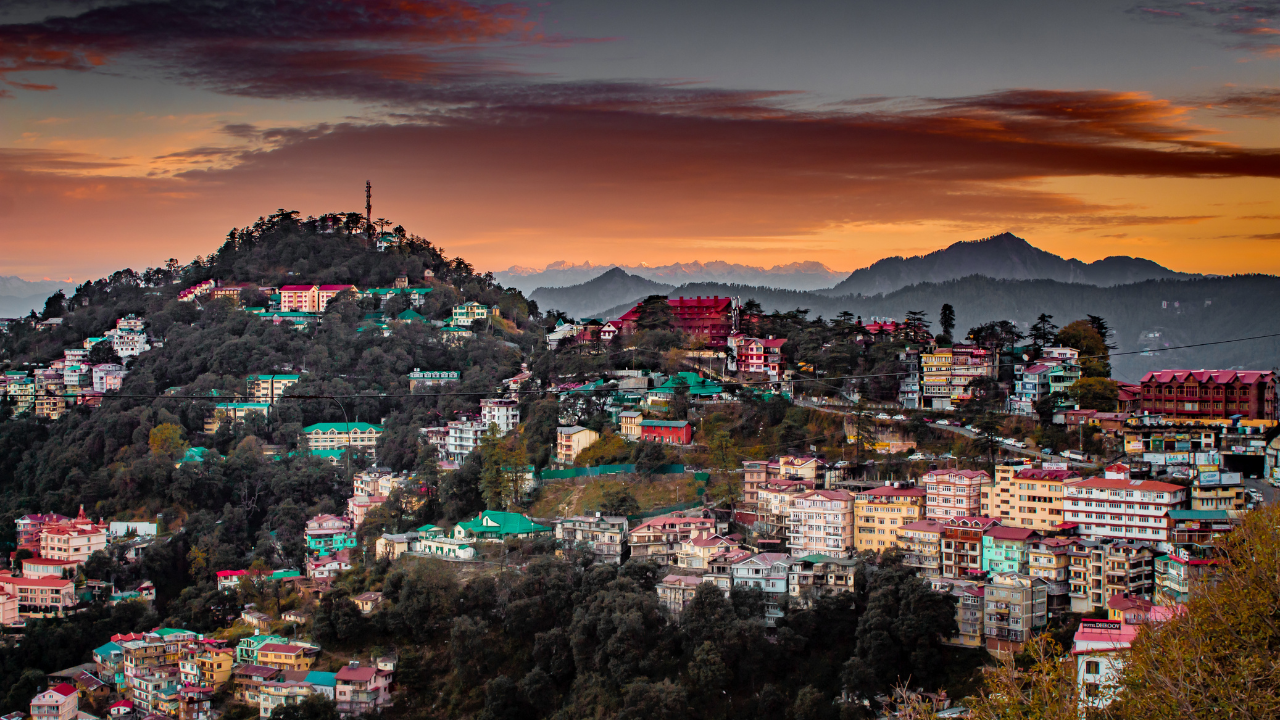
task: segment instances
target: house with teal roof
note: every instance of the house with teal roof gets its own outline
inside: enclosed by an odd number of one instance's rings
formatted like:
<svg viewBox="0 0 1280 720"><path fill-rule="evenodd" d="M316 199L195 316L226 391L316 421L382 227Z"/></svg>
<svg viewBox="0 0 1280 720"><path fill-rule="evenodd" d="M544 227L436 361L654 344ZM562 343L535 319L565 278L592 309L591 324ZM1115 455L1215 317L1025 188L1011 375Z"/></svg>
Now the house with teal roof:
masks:
<svg viewBox="0 0 1280 720"><path fill-rule="evenodd" d="M646 404L651 407L665 408L675 396L682 382L686 393L690 400L714 400L724 396L725 392L722 386L713 380L701 377L694 372L680 372L671 376L661 385L648 391L646 395Z"/></svg>
<svg viewBox="0 0 1280 720"><path fill-rule="evenodd" d="M336 673L316 671L309 671L304 681L313 687L315 691L325 696L328 700L333 701L336 684Z"/></svg>
<svg viewBox="0 0 1280 720"><path fill-rule="evenodd" d="M499 511L485 510L473 520L458 523L454 529L454 538L460 540L493 541L502 541L508 538L529 538L549 535L553 532L553 528L535 523L528 517L523 514Z"/></svg>
<svg viewBox="0 0 1280 720"><path fill-rule="evenodd" d="M307 438L311 449L334 449L350 446L371 452L375 450L378 438L384 430L381 426L360 422L339 422L335 423L318 423L303 428L302 432Z"/></svg>
<svg viewBox="0 0 1280 720"><path fill-rule="evenodd" d="M94 661L97 666L97 673L100 679L112 685L117 689L123 689L126 682L126 676L124 672L124 665L123 648L115 642L108 642L93 650L92 655Z"/></svg>
<svg viewBox="0 0 1280 720"><path fill-rule="evenodd" d="M190 463L202 463L207 460L215 460L221 457L215 449L200 447L190 447L186 452L182 458L175 465L175 467Z"/></svg>

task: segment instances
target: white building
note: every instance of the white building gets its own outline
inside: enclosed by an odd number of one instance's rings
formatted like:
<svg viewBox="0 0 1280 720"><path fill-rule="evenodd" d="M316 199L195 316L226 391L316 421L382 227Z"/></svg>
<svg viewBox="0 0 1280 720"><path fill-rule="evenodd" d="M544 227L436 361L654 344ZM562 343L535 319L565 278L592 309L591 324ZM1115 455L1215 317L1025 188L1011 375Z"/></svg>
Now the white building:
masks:
<svg viewBox="0 0 1280 720"><path fill-rule="evenodd" d="M1064 515L1065 521L1078 524L1080 535L1088 539L1116 538L1153 543L1170 540L1173 523L1170 510L1186 508L1188 489L1181 486L1163 482L1134 480L1120 477L1096 477L1065 484Z"/></svg>
<svg viewBox="0 0 1280 720"><path fill-rule="evenodd" d="M491 424L497 425L500 435L505 435L515 430L519 423L520 417L518 403L515 399L499 398L501 399L484 399L480 401L481 411L481 421L486 427Z"/></svg>
<svg viewBox="0 0 1280 720"><path fill-rule="evenodd" d="M115 363L104 363L95 366L92 371L94 392L103 392L120 388L121 383L127 372L123 366Z"/></svg>
<svg viewBox="0 0 1280 720"><path fill-rule="evenodd" d="M448 422L448 438L443 449L446 459L460 463L467 456L478 447L489 427L487 423L475 420L462 419Z"/></svg>
<svg viewBox="0 0 1280 720"><path fill-rule="evenodd" d="M144 332L116 332L112 339L113 348L116 354L122 358L136 356L143 352L152 349Z"/></svg>
<svg viewBox="0 0 1280 720"><path fill-rule="evenodd" d="M1084 619L1075 634L1071 653L1075 661L1080 703L1082 707L1103 708L1112 701L1123 665L1125 656L1137 634L1138 627L1117 621L1092 620Z"/></svg>

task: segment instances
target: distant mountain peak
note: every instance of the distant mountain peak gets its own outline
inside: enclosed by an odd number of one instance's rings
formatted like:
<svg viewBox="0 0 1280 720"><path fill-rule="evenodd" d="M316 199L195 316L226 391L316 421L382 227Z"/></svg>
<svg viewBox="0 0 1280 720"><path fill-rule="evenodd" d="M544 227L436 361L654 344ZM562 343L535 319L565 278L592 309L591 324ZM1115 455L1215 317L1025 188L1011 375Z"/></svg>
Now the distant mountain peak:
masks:
<svg viewBox="0 0 1280 720"><path fill-rule="evenodd" d="M1015 280L1047 279L1106 287L1155 279L1185 278L1191 275L1170 270L1149 260L1138 258L1109 258L1089 263L1065 258L1039 248L1011 232L1005 232L982 239L956 242L940 250L919 256L886 258L854 272L834 287L823 292L830 295L871 295L890 292L913 284L954 280L972 275Z"/></svg>

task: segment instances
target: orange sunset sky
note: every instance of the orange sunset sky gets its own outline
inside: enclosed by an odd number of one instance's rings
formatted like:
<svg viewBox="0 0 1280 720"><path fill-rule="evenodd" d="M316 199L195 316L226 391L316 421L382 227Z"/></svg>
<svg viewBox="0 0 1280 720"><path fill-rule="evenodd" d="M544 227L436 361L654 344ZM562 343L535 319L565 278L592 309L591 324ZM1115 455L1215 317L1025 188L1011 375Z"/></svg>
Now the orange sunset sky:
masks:
<svg viewBox="0 0 1280 720"><path fill-rule="evenodd" d="M165 6L126 1L19 3L0 13L0 275L81 280L213 251L229 230L283 207L306 215L363 209L365 179L374 185L374 211L489 271L558 261L630 264L722 260L767 266L810 259L848 271L893 254L911 255L1009 230L1052 252L1088 261L1111 255L1145 256L1176 270L1217 273L1280 271L1280 3L862 3L489 3L458 0L248 0L232 15L215 2L186 0Z"/></svg>

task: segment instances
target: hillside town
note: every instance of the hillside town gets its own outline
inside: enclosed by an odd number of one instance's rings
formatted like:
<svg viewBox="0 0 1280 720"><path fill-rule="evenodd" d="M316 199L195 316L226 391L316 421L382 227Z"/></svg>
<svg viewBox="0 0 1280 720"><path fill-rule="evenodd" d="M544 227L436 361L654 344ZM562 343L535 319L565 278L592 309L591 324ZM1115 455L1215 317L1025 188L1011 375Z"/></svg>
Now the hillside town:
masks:
<svg viewBox="0 0 1280 720"><path fill-rule="evenodd" d="M615 317L571 318L480 302L473 274L449 281L445 264L377 287L315 282L273 286L214 278L172 287L177 312L262 324L307 348L333 339L394 349L407 339L432 354L409 356L354 394L332 390L368 368L326 375L306 353L153 390L164 408L138 437L136 461L163 468L171 482L207 482L249 464L292 481L333 485L321 500L288 506L295 519L261 528L247 551L229 552L186 533L191 496L101 514L93 503L23 507L0 581L0 621L11 644L33 629L106 608L159 609L169 579L146 560L184 546L182 583L211 586L208 622L199 633L173 621L173 591L161 623L143 631L121 629L73 666L45 674L26 709L34 719L266 717L321 696L344 717L384 712L401 693L396 650L331 639L338 606L372 626L406 599L386 573L446 572L464 587L482 577L535 577L544 561L652 572L651 601L675 626L711 592L731 603L757 596L749 617L775 643L797 615L864 592L874 574L902 570L946 604L954 629L940 643L997 662L1021 657L1039 637L1063 636L1080 698L1104 708L1135 639L1181 614L1223 563L1222 544L1280 485L1277 379L1273 370L1154 370L1133 384L1110 379L1106 320L1092 316L1059 329L1046 315L1028 334L993 322L973 329L959 342L945 305L936 335L923 312L901 319L844 314L831 321L773 312L737 297L645 297ZM101 417L144 385L128 385L183 334L132 311L47 363L4 371L5 417L47 424ZM62 337L61 323L33 317L3 323L12 338ZM230 501L252 508L264 484L241 479L216 524L245 521ZM919 691L943 717L966 717L963 698ZM428 404L420 410L359 411L360 399ZM392 253L403 240L388 234L375 252Z"/></svg>

